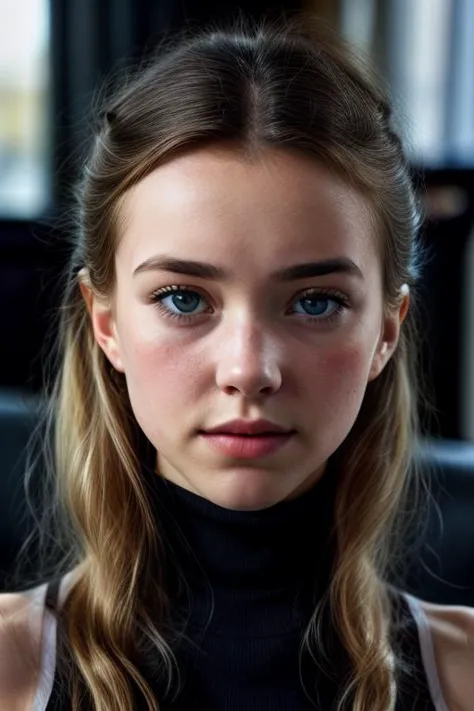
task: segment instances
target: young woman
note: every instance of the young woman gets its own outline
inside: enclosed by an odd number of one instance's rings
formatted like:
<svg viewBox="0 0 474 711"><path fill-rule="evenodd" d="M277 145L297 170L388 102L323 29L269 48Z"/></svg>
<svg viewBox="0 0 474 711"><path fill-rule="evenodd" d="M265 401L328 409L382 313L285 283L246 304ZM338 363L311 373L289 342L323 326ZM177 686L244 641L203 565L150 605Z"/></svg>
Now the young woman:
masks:
<svg viewBox="0 0 474 711"><path fill-rule="evenodd" d="M264 25L209 31L177 41L109 98L103 109L80 189L76 243L61 311L59 376L51 397L55 435L54 480L70 554L54 579L24 592L1 596L0 687L1 709L129 711L135 710L284 711L347 709L353 711L466 711L473 708L473 610L434 606L405 595L387 583L387 569L409 482L418 430L416 400L416 288L421 262L417 233L419 219L408 167L382 91L342 48L295 27L275 29Z"/></svg>

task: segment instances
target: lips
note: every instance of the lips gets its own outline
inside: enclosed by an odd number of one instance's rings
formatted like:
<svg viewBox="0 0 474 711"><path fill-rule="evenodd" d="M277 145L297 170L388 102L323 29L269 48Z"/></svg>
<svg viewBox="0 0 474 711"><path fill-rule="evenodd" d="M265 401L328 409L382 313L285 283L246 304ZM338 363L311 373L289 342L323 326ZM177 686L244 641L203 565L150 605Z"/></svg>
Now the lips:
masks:
<svg viewBox="0 0 474 711"><path fill-rule="evenodd" d="M273 454L282 449L296 432L266 419L251 420L235 419L200 432L203 439L210 447L221 455L235 459L251 459L264 457Z"/></svg>
<svg viewBox="0 0 474 711"><path fill-rule="evenodd" d="M262 435L289 435L292 431L268 420L260 419L251 421L241 420L232 420L209 429L204 430L203 434L214 435L220 434L229 435L253 436Z"/></svg>
<svg viewBox="0 0 474 711"><path fill-rule="evenodd" d="M210 448L220 454L233 459L252 459L264 457L274 454L282 449L293 437L293 432L284 433L280 432L263 433L250 435L246 434L224 433L210 433L204 432L200 435Z"/></svg>

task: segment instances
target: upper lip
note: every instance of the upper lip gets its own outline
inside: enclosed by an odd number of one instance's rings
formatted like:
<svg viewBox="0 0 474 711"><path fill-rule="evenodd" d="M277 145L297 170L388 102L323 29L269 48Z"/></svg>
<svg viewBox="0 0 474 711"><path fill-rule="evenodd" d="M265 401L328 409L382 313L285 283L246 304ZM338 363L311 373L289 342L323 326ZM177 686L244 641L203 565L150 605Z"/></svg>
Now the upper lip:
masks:
<svg viewBox="0 0 474 711"><path fill-rule="evenodd" d="M207 434L212 434L227 433L245 435L268 433L289 433L291 430L278 425L270 421L263 419L254 420L252 421L240 419L235 419L203 431Z"/></svg>

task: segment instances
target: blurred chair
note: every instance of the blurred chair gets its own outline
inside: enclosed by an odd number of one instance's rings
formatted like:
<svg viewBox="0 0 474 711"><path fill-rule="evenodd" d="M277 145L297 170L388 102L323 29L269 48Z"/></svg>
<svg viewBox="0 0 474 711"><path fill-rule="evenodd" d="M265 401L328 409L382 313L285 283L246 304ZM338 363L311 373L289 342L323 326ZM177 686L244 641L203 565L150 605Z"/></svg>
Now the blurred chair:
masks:
<svg viewBox="0 0 474 711"><path fill-rule="evenodd" d="M474 443L446 439L423 442L420 460L431 491L422 548L409 561L406 587L416 595L433 602L474 606Z"/></svg>
<svg viewBox="0 0 474 711"><path fill-rule="evenodd" d="M24 478L27 462L27 445L39 419L40 401L37 397L26 395L19 391L11 390L0 390L0 591L5 590L8 585L6 581L13 569L14 563L21 546L33 526L33 518L26 504L24 485Z"/></svg>

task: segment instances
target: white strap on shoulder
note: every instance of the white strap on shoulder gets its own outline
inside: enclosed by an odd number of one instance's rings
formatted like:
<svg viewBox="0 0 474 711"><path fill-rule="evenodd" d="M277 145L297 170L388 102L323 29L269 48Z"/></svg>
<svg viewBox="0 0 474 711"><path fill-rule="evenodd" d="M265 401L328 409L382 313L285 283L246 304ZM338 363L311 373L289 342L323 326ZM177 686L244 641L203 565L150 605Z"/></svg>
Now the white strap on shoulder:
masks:
<svg viewBox="0 0 474 711"><path fill-rule="evenodd" d="M404 595L417 626L422 660L428 683L430 694L436 711L449 711L441 687L435 658L432 634L429 622L419 599L404 592Z"/></svg>
<svg viewBox="0 0 474 711"><path fill-rule="evenodd" d="M29 623L32 634L35 640L39 640L41 653L38 681L31 711L45 711L52 691L54 677L56 653L56 618L45 605L47 589L47 583L25 592L30 600L29 615Z"/></svg>
<svg viewBox="0 0 474 711"><path fill-rule="evenodd" d="M57 632L57 617L45 606L48 583L39 586L24 593L30 598L30 627L35 639L41 640L41 662L36 690L31 711L46 711L47 706L51 695L54 681L56 662ZM73 570L61 579L58 597L58 607L62 608L73 574Z"/></svg>

